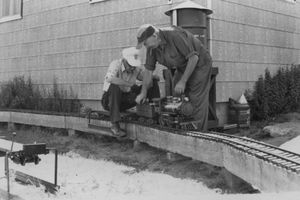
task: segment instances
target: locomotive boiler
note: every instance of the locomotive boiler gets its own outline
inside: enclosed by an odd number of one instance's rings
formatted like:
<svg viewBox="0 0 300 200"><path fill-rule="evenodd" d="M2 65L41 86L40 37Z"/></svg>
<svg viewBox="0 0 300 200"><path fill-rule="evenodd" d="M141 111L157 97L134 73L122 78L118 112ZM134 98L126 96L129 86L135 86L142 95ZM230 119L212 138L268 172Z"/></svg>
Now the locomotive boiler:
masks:
<svg viewBox="0 0 300 200"><path fill-rule="evenodd" d="M152 125L156 124L164 127L180 129L189 130L196 130L198 121L193 119L192 116L193 112L193 108L188 98L183 96L179 97L168 96L163 98L155 98L150 101L147 101L142 104L136 106L136 113L137 121L144 124L148 125ZM135 119L130 118L131 121Z"/></svg>

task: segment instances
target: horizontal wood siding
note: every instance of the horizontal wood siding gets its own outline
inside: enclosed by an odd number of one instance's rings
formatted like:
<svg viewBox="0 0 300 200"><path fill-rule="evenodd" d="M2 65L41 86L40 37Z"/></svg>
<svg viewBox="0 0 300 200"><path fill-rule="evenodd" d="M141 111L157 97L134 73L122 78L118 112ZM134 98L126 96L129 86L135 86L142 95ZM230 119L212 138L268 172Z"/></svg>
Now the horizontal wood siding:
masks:
<svg viewBox="0 0 300 200"><path fill-rule="evenodd" d="M72 88L81 100L100 100L102 93L103 78L109 64L112 60L120 57L121 48L136 45L135 33L140 24L151 23L161 27L170 25L170 18L163 13L184 0L174 0L173 5L169 5L167 0L109 0L89 5L89 0L24 0L22 19L8 22L0 23L0 83L10 80L17 75L31 76L34 82L47 88L51 88L54 78L58 84L67 89ZM300 38L300 24L299 3L290 3L284 0L212 0L212 8L214 12L211 19L212 25L212 53L215 66L219 67L219 74L217 78L217 102L225 102L230 97L236 98L246 89L251 87L259 75L263 73L267 66L273 72L280 66L299 62ZM206 0L195 0L195 2L207 7Z"/></svg>
<svg viewBox="0 0 300 200"><path fill-rule="evenodd" d="M219 67L219 75L217 78L217 98L218 102L227 102L229 97L237 98L248 88L252 89L254 83L257 79L259 75L263 74L266 67L273 73L279 66L283 66L300 63L300 22L300 6L299 2L295 3L288 2L284 0L247 0L243 1L235 0L215 0L213 3L214 14L212 16L212 52L214 61L214 65Z"/></svg>
<svg viewBox="0 0 300 200"><path fill-rule="evenodd" d="M158 26L165 26L169 25L170 19L163 13L172 6L168 5L166 0L109 0L93 4L90 4L88 0L24 0L23 19L0 24L0 81L2 84L7 81L18 75L31 76L34 82L46 88L50 88L53 84L53 80L56 79L58 84L67 89L72 88L74 92L80 99L89 100L101 100L102 92L103 78L106 72L107 67L112 60L120 57L122 48L136 45L136 31L139 26L144 23L152 23Z"/></svg>

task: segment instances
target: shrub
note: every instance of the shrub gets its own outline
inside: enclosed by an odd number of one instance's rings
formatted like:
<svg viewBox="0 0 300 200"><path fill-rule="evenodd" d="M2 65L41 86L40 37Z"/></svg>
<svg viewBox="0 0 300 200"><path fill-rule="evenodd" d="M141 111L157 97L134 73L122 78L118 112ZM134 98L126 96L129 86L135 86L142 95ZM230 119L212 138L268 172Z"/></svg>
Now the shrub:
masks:
<svg viewBox="0 0 300 200"><path fill-rule="evenodd" d="M24 76L19 76L1 86L0 97L0 108L21 109L25 109L47 111L63 112L72 113L80 113L81 104L79 100L70 86L70 94L65 90L61 89L60 90L55 78L53 82L52 88L48 90L42 87L37 86L32 83L31 77L25 80Z"/></svg>
<svg viewBox="0 0 300 200"><path fill-rule="evenodd" d="M248 99L251 109L252 119L257 120L267 119L275 116L279 114L284 113L298 111L300 108L300 65L294 65L292 66L279 68L276 73L272 76L267 68L263 77L262 74L256 82L252 92L246 92L246 98Z"/></svg>
<svg viewBox="0 0 300 200"><path fill-rule="evenodd" d="M27 109L35 109L37 104L33 101L36 101L39 97L38 98L39 93L34 88L30 78L29 77L27 81L25 81L24 77L15 77L14 79L10 81L6 84L1 86L0 101L0 106L3 108Z"/></svg>

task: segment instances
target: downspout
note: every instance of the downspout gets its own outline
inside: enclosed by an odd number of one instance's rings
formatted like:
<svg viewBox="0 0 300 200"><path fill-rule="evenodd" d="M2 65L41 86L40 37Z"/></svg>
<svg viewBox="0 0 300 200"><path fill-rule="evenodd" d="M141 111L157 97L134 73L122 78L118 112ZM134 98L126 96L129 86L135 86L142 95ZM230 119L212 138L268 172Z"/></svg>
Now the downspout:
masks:
<svg viewBox="0 0 300 200"><path fill-rule="evenodd" d="M213 56L212 53L213 53L212 50L212 25L211 20L212 22L211 17L212 19L211 15L213 14L209 15L208 14L208 18L209 34L209 42L208 47L209 45L209 51L211 55L212 56ZM207 0L207 8L211 10L212 10L212 0Z"/></svg>
<svg viewBox="0 0 300 200"><path fill-rule="evenodd" d="M172 25L177 26L177 10L174 10L172 13L172 23L171 21Z"/></svg>

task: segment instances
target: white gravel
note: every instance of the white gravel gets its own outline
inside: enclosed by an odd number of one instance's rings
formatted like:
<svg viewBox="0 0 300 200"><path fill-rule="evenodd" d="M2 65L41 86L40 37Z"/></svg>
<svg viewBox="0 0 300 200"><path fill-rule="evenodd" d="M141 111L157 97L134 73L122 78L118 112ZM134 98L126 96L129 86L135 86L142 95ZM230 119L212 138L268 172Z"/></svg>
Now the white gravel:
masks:
<svg viewBox="0 0 300 200"><path fill-rule="evenodd" d="M145 171L137 173L133 168L103 160L86 159L74 153L67 153L69 154L59 156L59 163L58 183L61 187L60 191L55 195L44 193L44 188L37 188L33 186L27 186L11 181L11 193L19 196L26 200L46 200L50 199L57 200L96 200L100 199L109 200L146 200L150 199L157 200L178 200L257 200L295 200L300 199L300 193L293 193L249 194L222 195L218 189L214 190L208 189L203 183L192 180L175 178L171 176L161 173L156 173ZM40 165L28 164L24 167L10 162L11 169L21 171L48 181L53 182L53 176L54 172L53 167L54 157L51 153L50 155L41 156L42 160ZM4 158L0 159L0 177L4 177ZM0 188L2 191L6 189L6 179L0 178ZM290 142L291 146L295 146L300 147L300 140L297 138L297 144ZM4 199L3 196L0 195L0 200ZM287 147L287 144L282 146Z"/></svg>

